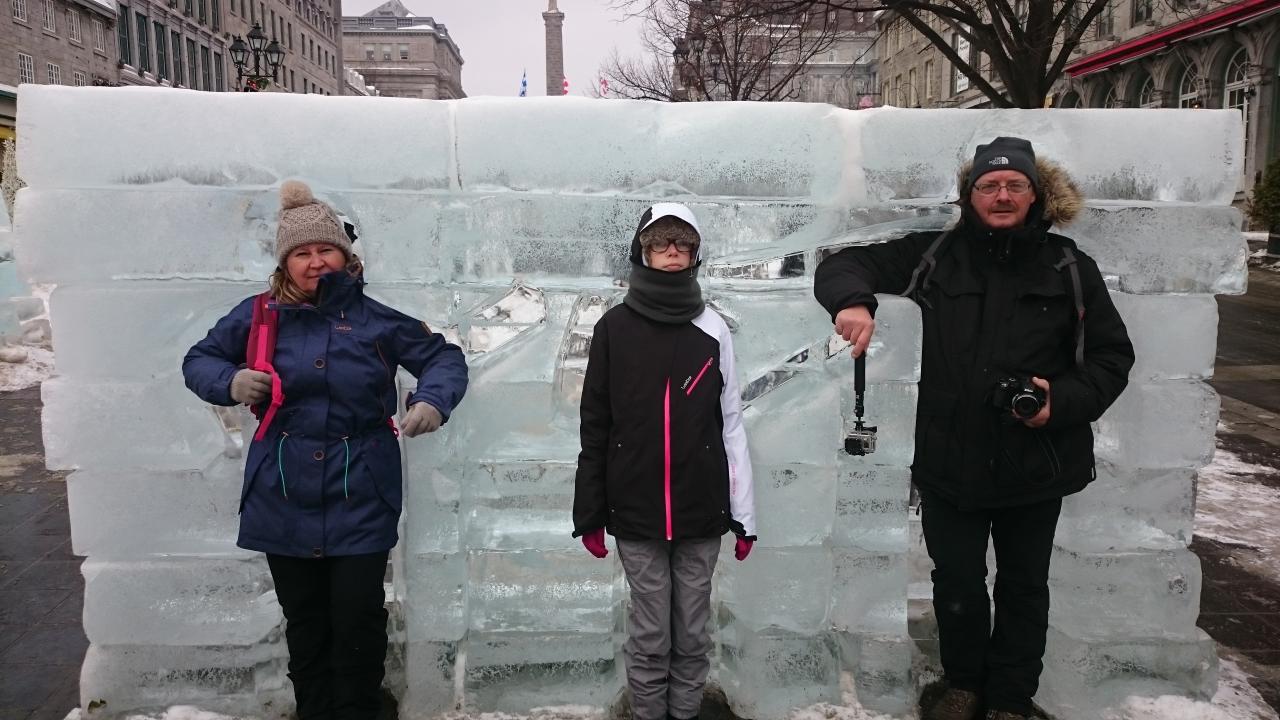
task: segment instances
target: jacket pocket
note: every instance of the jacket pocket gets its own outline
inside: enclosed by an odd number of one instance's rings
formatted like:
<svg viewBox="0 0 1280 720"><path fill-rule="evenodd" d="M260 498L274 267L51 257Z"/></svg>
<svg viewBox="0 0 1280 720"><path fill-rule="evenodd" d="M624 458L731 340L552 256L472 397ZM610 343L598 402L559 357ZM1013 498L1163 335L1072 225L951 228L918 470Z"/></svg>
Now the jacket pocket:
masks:
<svg viewBox="0 0 1280 720"><path fill-rule="evenodd" d="M252 443L246 458L246 463L238 509L238 514L243 513L249 494L257 481L257 477L270 460L274 466L275 451L264 441Z"/></svg>
<svg viewBox="0 0 1280 720"><path fill-rule="evenodd" d="M1038 356L1047 350L1053 353L1054 358L1060 355L1060 349L1071 340L1074 327L1074 305L1060 278L1054 276L1024 287L1018 292L1008 340L1009 346L1016 365L1043 365L1047 360ZM1049 372L1047 368L1040 372Z"/></svg>
<svg viewBox="0 0 1280 720"><path fill-rule="evenodd" d="M1059 477L1063 470L1063 462L1053 433L1027 427L1020 424L1002 424L1000 435L1000 445L997 449L997 483L1007 486L1043 485L1050 483Z"/></svg>
<svg viewBox="0 0 1280 720"><path fill-rule="evenodd" d="M949 468L955 468L959 458L955 416L959 398L958 394L935 388L921 388L917 405L915 461L913 467L928 474L941 476Z"/></svg>
<svg viewBox="0 0 1280 720"><path fill-rule="evenodd" d="M379 438L365 441L361 454L367 474L367 479L379 499L397 515L401 512L403 504L403 476L398 448L393 442Z"/></svg>

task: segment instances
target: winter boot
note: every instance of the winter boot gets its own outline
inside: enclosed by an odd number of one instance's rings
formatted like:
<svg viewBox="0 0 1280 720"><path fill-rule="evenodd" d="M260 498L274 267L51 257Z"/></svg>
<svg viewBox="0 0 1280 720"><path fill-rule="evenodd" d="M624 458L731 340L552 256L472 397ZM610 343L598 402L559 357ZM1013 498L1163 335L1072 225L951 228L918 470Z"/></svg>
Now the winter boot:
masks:
<svg viewBox="0 0 1280 720"><path fill-rule="evenodd" d="M979 700L977 694L971 691L954 688L948 688L938 701L931 709L927 716L927 720L974 720L977 716L979 705Z"/></svg>
<svg viewBox="0 0 1280 720"><path fill-rule="evenodd" d="M986 715L986 720L1028 720L1026 716L1008 711L1004 711L990 710Z"/></svg>

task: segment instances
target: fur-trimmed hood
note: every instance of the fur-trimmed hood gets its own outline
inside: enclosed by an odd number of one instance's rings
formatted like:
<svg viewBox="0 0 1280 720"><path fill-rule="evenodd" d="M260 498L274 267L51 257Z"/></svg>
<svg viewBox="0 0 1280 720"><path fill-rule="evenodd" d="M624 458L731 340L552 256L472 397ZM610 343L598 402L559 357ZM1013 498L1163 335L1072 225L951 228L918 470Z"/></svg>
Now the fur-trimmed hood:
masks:
<svg viewBox="0 0 1280 720"><path fill-rule="evenodd" d="M1064 226L1071 224L1079 215L1084 205L1084 197L1082 192L1064 168L1051 161L1041 158L1036 159L1036 170L1039 175L1040 185L1037 189L1037 202L1042 208L1041 217L1051 225ZM973 162L968 160L961 166L957 178L959 193L959 203L963 206L968 206L970 198L970 189L967 184L967 178Z"/></svg>

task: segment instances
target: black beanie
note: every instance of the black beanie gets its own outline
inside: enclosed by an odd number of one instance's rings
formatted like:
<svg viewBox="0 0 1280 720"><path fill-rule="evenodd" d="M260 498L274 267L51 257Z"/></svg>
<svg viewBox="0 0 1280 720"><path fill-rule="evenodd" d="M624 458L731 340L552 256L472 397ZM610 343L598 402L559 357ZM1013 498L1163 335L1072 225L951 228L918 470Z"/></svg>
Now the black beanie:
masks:
<svg viewBox="0 0 1280 720"><path fill-rule="evenodd" d="M1004 170L1015 170L1025 175L1038 192L1040 185L1034 151L1030 142L1021 138L1000 136L995 139L991 143L977 146L967 181L968 187L972 188L985 173Z"/></svg>

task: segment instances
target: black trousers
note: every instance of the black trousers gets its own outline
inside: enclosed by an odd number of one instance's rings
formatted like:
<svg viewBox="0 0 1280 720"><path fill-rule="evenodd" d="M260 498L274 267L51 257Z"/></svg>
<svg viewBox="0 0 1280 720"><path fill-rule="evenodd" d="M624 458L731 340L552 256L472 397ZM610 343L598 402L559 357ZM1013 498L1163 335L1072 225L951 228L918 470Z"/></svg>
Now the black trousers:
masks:
<svg viewBox="0 0 1280 720"><path fill-rule="evenodd" d="M378 716L387 644L383 581L389 552L313 559L267 554L277 594L286 619L286 638L289 651L289 677L294 684L298 720L372 720Z"/></svg>
<svg viewBox="0 0 1280 720"><path fill-rule="evenodd" d="M988 710L1003 710L1029 716L1043 666L1050 597L1047 581L1053 540L1062 503L1060 499L1007 508L963 511L931 493L922 492L922 527L929 555L933 561L934 610L938 622L941 662L949 685L980 693ZM994 629L991 624L990 605L985 579L988 536L993 540L996 558Z"/></svg>

